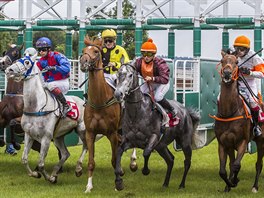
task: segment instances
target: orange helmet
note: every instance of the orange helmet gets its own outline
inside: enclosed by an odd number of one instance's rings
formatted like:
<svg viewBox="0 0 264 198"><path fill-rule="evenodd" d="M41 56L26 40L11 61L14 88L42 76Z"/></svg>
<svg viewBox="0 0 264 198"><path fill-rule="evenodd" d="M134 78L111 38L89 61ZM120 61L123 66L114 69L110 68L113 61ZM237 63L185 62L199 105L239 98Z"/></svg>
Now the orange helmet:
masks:
<svg viewBox="0 0 264 198"><path fill-rule="evenodd" d="M155 44L154 44L152 39L150 38L146 41L148 42L143 43L141 47L141 51L147 51L156 53L157 52L157 48Z"/></svg>
<svg viewBox="0 0 264 198"><path fill-rule="evenodd" d="M243 47L250 48L250 39L247 37L243 35L239 36L235 39L233 46L236 47L240 47L238 46Z"/></svg>

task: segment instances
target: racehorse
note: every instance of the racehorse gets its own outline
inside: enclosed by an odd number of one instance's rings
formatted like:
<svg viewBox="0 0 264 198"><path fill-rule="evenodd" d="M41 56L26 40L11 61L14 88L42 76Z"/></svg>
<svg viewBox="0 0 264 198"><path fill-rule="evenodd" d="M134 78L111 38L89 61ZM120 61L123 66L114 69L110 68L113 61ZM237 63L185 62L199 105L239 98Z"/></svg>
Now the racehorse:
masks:
<svg viewBox="0 0 264 198"><path fill-rule="evenodd" d="M218 151L220 166L219 174L226 184L224 191L229 192L232 187L236 187L239 181L238 175L241 167L241 161L247 149L248 142L253 138L253 125L251 122L251 116L247 109L244 101L240 95L238 89L239 70L236 56L222 52L221 69L220 71L221 81L220 93L218 103L218 111L216 116L212 116L215 120L215 132L218 143ZM258 192L258 181L262 168L262 160L264 153L264 140L263 135L260 137L254 138L257 144L257 149L258 155L256 165L256 174L255 181L252 188L252 192ZM230 162L229 167L230 171L229 178L226 169L227 157L229 157ZM235 155L235 150L238 153ZM264 129L262 125L262 132Z"/></svg>
<svg viewBox="0 0 264 198"><path fill-rule="evenodd" d="M20 150L20 145L16 141L15 137L15 133L19 134L23 132L19 124L21 116L22 116L23 108L23 82L16 82L12 79L9 79L7 82L6 90L4 95L0 103L0 127L5 128L8 124L10 127L10 137L11 137L10 141L13 145L16 150ZM15 61L20 58L21 58L21 50L23 47L23 45L19 46L12 44L8 50L3 54L3 58L1 58L0 63L0 70L2 70L3 71ZM4 143L0 144L0 145L4 146L5 144L4 140L0 140Z"/></svg>
<svg viewBox="0 0 264 198"><path fill-rule="evenodd" d="M141 92L138 80L138 75L135 67L132 62L128 64L123 64L118 72L117 81L117 85L115 93L115 97L120 101L124 101L124 106L125 106L122 119L122 129L123 131L121 143L118 148L115 175L116 175L115 184L117 190L121 190L124 188L121 176L122 172L121 165L121 158L124 151L134 147L144 149L143 155L145 160L142 172L145 175L149 174L148 161L152 151L154 148L165 161L167 165L167 170L163 186L168 187L172 170L174 163L174 157L168 148L168 146L174 139L181 147L185 156L184 165L184 172L179 188L185 188L185 182L187 174L191 165L192 149L191 147L193 134L197 127L200 120L200 116L197 110L185 108L182 104L175 101L169 101L174 108L179 118L179 123L173 127L162 129L162 117L160 112L156 109L150 97Z"/></svg>
<svg viewBox="0 0 264 198"><path fill-rule="evenodd" d="M101 54L102 46L102 40L97 38L93 39L93 40L86 36L84 42L86 46L83 50L82 55L80 59L81 71L87 73L89 72L88 90L87 92L88 94L87 103L85 107L84 120L86 128L86 137L88 148L89 155L88 168L88 182L86 188L86 193L91 191L93 187L92 180L93 172L95 167L94 154L94 147L95 139L96 135L101 134L107 137L111 143L112 153L112 157L111 161L113 168L115 168L116 160L116 153L118 145L120 141L120 136L118 132L120 129L120 125L121 107L114 97L114 91L107 83L104 77L103 67ZM131 157L130 169L134 171L137 169L135 150L134 150Z"/></svg>
<svg viewBox="0 0 264 198"><path fill-rule="evenodd" d="M24 150L22 156L22 162L25 166L29 174L27 175L38 178L43 174L44 178L52 183L56 184L59 170L70 155L64 143L64 136L73 130L76 131L83 142L83 148L82 153L77 163L76 170L76 176L80 175L82 170L81 163L85 153L87 152L87 148L85 140L85 127L83 119L84 106L83 108L84 101L78 97L74 96L66 96L67 101L71 104L73 111L68 113L71 114L71 118L61 118L61 106L51 94L48 90L43 87L42 72L46 71L40 71L36 64L32 64L32 59L28 55L8 67L5 71L8 79L13 79L16 81L24 81L23 97L24 103L23 113L21 121L21 126L25 132L24 141ZM61 158L56 166L54 166L52 174L50 176L46 171L44 166L45 164L45 160L52 138L55 145L61 154ZM32 171L28 163L28 155L34 140L37 140L41 145L38 164L36 169Z"/></svg>

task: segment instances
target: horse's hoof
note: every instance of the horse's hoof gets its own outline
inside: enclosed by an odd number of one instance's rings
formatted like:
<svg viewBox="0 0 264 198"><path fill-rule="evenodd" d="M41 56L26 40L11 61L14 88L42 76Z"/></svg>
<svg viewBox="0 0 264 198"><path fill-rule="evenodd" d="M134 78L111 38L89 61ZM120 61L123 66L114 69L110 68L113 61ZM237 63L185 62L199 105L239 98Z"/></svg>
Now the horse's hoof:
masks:
<svg viewBox="0 0 264 198"><path fill-rule="evenodd" d="M185 185L179 185L178 189L184 189L185 187ZM166 187L168 187L167 185Z"/></svg>
<svg viewBox="0 0 264 198"><path fill-rule="evenodd" d="M149 175L150 171L150 169L142 169L142 174L145 175Z"/></svg>
<svg viewBox="0 0 264 198"><path fill-rule="evenodd" d="M136 172L138 169L138 168L137 164L133 164L133 166L131 163L130 168L130 169L132 172Z"/></svg>
<svg viewBox="0 0 264 198"><path fill-rule="evenodd" d="M12 143L14 147L16 150L20 150L21 148L20 144L16 142L14 142Z"/></svg>
<svg viewBox="0 0 264 198"><path fill-rule="evenodd" d="M93 187L92 186L90 187L87 186L85 192L86 193L90 193Z"/></svg>
<svg viewBox="0 0 264 198"><path fill-rule="evenodd" d="M258 188L257 187L253 187L252 189L252 193L257 193L258 192Z"/></svg>
<svg viewBox="0 0 264 198"><path fill-rule="evenodd" d="M116 181L115 184L115 189L116 191L120 191L124 189L123 181L121 179L120 181Z"/></svg>
<svg viewBox="0 0 264 198"><path fill-rule="evenodd" d="M82 174L82 169L77 171L76 169L75 173L76 177L80 177Z"/></svg>
<svg viewBox="0 0 264 198"><path fill-rule="evenodd" d="M231 188L232 187L226 186L224 190L224 192L230 192Z"/></svg>
<svg viewBox="0 0 264 198"><path fill-rule="evenodd" d="M35 171L33 171L32 174L28 175L31 177L37 178L41 178L41 174L39 172Z"/></svg>
<svg viewBox="0 0 264 198"><path fill-rule="evenodd" d="M50 176L49 180L52 184L56 184L57 182L57 176Z"/></svg>

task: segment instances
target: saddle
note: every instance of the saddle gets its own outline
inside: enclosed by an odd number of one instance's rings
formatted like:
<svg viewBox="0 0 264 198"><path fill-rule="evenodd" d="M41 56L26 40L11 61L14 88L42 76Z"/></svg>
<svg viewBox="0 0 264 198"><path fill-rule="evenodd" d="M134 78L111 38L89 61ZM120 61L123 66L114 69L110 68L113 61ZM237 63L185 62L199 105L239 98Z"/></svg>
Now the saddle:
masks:
<svg viewBox="0 0 264 198"><path fill-rule="evenodd" d="M172 117L171 113L167 112L167 110L162 107L158 102L155 102L151 99L151 100L153 103L153 109L156 108L158 112L162 115L162 126L167 128L169 127L173 127L177 125L179 123L180 119L180 118L176 116L177 117L173 118ZM146 94L145 95L151 98L150 94L148 93Z"/></svg>

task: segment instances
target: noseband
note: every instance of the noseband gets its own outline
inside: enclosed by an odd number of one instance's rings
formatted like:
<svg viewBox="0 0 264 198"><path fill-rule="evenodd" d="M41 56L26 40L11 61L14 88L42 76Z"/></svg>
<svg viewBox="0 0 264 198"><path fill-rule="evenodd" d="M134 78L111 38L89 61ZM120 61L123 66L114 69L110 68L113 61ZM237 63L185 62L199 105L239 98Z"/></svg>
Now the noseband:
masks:
<svg viewBox="0 0 264 198"><path fill-rule="evenodd" d="M88 46L93 46L97 48L100 52L95 58L92 58L90 54L88 53L83 53L85 54L81 55L80 59L81 58L83 57L81 56L86 55L89 57L89 61L88 61L82 64L86 67L84 68L88 68L85 70L91 71L89 72L102 70L105 68L98 68L96 67L96 63L100 61L101 57L100 55L101 51L100 47L96 45L90 45Z"/></svg>

